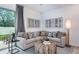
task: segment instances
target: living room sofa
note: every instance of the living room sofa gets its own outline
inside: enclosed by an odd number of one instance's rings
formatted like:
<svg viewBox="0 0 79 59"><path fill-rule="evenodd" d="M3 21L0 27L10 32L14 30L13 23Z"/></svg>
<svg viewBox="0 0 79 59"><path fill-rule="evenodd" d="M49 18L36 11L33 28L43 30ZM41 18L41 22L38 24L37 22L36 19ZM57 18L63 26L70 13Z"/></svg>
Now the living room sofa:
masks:
<svg viewBox="0 0 79 59"><path fill-rule="evenodd" d="M31 47L33 47L35 42L37 42L37 40L41 40L42 39L43 41L44 37L48 37L50 41L51 40L58 43L57 44L57 45L63 47L65 46L65 36L62 35L61 32L58 34L57 33L59 32L50 32L44 31L40 31L38 32L27 32L29 33L23 32L18 32L17 37L16 38L21 41L17 42L17 46L23 50L25 50Z"/></svg>

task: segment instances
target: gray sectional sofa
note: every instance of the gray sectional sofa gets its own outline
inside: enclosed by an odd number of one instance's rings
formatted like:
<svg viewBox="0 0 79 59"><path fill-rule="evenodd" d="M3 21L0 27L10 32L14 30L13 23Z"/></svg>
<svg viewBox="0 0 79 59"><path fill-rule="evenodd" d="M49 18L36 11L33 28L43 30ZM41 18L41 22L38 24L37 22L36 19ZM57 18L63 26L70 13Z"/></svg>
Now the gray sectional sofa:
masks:
<svg viewBox="0 0 79 59"><path fill-rule="evenodd" d="M38 32L27 32L29 33L22 32L18 32L16 39L20 40L21 41L17 42L17 46L23 50L25 50L29 48L34 46L34 43L38 41L39 40L44 40L44 37L46 37L50 40L55 41L53 42L57 42L57 45L63 47L65 46L65 34L64 36L63 32L58 32L60 31L56 32L50 32L44 31L40 31Z"/></svg>

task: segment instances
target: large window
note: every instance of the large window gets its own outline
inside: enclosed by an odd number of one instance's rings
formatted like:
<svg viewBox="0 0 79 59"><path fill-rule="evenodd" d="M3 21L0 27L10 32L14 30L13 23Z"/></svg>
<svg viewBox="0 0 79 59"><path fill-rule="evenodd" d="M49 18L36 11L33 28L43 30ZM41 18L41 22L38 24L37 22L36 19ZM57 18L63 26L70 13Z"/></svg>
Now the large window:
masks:
<svg viewBox="0 0 79 59"><path fill-rule="evenodd" d="M15 11L10 10L3 8L0 7L0 49L6 48L7 47L6 43L3 42L7 40L7 35L10 34L15 33L15 22L16 24L15 19Z"/></svg>
<svg viewBox="0 0 79 59"><path fill-rule="evenodd" d="M15 19L15 12L7 9L1 8L0 9L0 27L14 27Z"/></svg>
<svg viewBox="0 0 79 59"><path fill-rule="evenodd" d="M0 6L0 34L7 33L11 33L15 32L15 11L9 10L10 9L1 8Z"/></svg>

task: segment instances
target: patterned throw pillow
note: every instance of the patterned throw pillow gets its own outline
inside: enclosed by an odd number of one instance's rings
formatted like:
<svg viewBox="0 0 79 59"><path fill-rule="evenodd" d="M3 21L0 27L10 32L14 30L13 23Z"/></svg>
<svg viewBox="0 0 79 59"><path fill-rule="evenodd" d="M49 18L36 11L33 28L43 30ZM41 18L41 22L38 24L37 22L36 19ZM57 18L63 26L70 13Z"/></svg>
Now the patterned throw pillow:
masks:
<svg viewBox="0 0 79 59"><path fill-rule="evenodd" d="M17 34L18 37L22 37L22 36L24 32L18 32L18 36Z"/></svg>
<svg viewBox="0 0 79 59"><path fill-rule="evenodd" d="M33 32L32 36L33 34L33 38L40 36L39 35L39 33L35 32Z"/></svg>
<svg viewBox="0 0 79 59"><path fill-rule="evenodd" d="M44 31L42 31L41 34L41 36L45 36L46 35Z"/></svg>
<svg viewBox="0 0 79 59"><path fill-rule="evenodd" d="M33 34L34 33L30 32L27 34L29 35L29 39L33 38Z"/></svg>
<svg viewBox="0 0 79 59"><path fill-rule="evenodd" d="M50 31L48 34L48 37L52 37L52 33Z"/></svg>
<svg viewBox="0 0 79 59"><path fill-rule="evenodd" d="M26 40L27 39L29 39L29 37L28 33L25 33Z"/></svg>
<svg viewBox="0 0 79 59"><path fill-rule="evenodd" d="M56 38L56 32L52 32L52 37Z"/></svg>
<svg viewBox="0 0 79 59"><path fill-rule="evenodd" d="M41 35L41 32L36 32L35 35L37 37Z"/></svg>
<svg viewBox="0 0 79 59"><path fill-rule="evenodd" d="M37 37L36 36L36 32L33 32L33 38Z"/></svg>
<svg viewBox="0 0 79 59"><path fill-rule="evenodd" d="M48 36L48 32L46 32L45 35Z"/></svg>
<svg viewBox="0 0 79 59"><path fill-rule="evenodd" d="M57 39L58 38L61 38L63 36L62 33L63 32L58 31L56 34Z"/></svg>
<svg viewBox="0 0 79 59"><path fill-rule="evenodd" d="M35 36L35 33L34 32L30 33L32 34L32 38L36 37Z"/></svg>
<svg viewBox="0 0 79 59"><path fill-rule="evenodd" d="M22 37L28 39L29 39L29 37L28 33L23 33Z"/></svg>

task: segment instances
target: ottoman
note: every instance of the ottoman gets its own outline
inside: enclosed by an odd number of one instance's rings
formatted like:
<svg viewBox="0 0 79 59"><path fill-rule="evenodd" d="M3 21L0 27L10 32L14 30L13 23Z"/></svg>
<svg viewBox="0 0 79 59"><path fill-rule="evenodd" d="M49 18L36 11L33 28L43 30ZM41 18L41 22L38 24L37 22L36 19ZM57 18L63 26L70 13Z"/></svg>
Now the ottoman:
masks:
<svg viewBox="0 0 79 59"><path fill-rule="evenodd" d="M42 42L43 41L39 41L37 42L36 42L34 46L35 46L35 53L42 54L55 54L56 52L56 44L53 42L52 44L50 41L46 41ZM46 44L46 42L47 42L47 43Z"/></svg>

